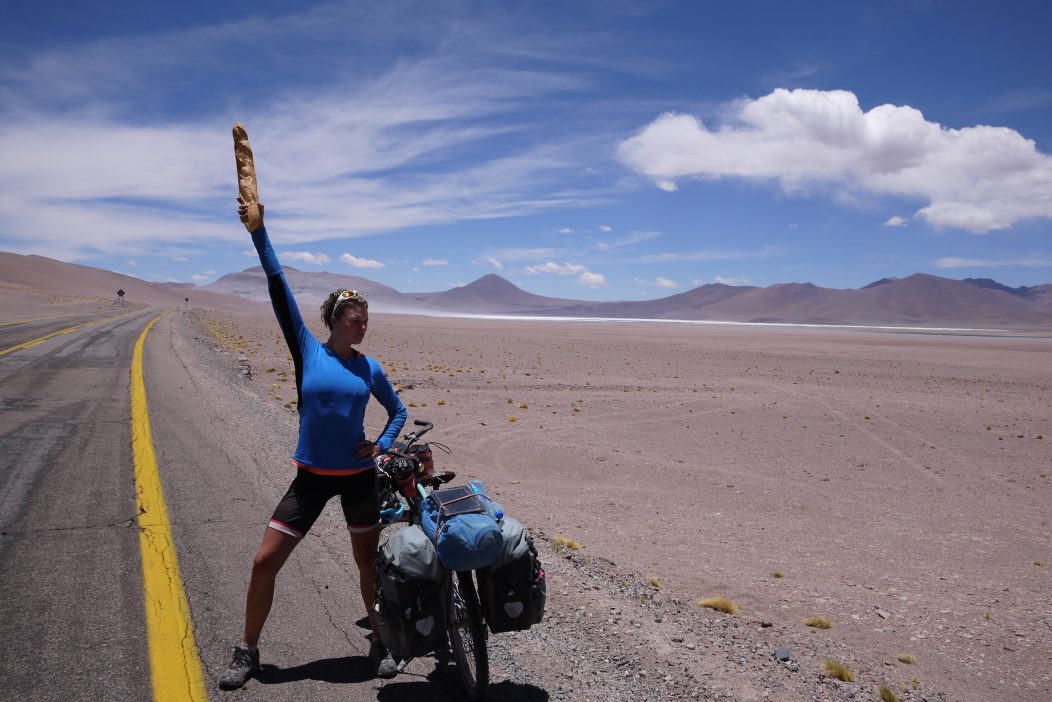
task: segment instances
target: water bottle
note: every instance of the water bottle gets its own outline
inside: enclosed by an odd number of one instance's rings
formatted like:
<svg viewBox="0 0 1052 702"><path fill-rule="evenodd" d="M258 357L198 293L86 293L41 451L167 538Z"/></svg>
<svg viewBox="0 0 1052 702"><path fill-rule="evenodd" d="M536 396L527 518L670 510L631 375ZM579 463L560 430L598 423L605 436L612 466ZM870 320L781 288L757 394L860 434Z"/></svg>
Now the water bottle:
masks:
<svg viewBox="0 0 1052 702"><path fill-rule="evenodd" d="M474 493L481 496L489 514L498 522L502 519L504 515L502 506L493 500L488 487L486 483L479 479L473 479L468 482L468 485Z"/></svg>

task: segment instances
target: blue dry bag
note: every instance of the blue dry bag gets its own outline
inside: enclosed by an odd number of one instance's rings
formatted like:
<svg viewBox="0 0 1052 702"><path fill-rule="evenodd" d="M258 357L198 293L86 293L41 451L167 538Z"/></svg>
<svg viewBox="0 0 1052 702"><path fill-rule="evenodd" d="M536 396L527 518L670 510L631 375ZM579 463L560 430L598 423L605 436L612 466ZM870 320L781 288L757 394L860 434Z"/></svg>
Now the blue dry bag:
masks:
<svg viewBox="0 0 1052 702"><path fill-rule="evenodd" d="M493 563L503 550L503 538L500 524L496 516L501 508L484 495L475 493L468 487L456 487L433 491L422 505L421 528L434 542L439 559L445 568L455 571L467 571L485 567Z"/></svg>

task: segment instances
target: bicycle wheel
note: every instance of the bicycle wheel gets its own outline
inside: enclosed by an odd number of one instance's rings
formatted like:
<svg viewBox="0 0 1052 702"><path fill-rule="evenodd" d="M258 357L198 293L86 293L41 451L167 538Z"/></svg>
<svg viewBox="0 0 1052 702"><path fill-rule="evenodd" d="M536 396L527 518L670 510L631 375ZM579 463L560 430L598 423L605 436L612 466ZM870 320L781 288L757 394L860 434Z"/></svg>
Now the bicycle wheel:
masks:
<svg viewBox="0 0 1052 702"><path fill-rule="evenodd" d="M489 680L488 661L485 626L478 597L470 571L455 573L451 580L451 596L448 617L448 630L450 643L456 662L457 669L468 698L472 700L482 700L485 696Z"/></svg>

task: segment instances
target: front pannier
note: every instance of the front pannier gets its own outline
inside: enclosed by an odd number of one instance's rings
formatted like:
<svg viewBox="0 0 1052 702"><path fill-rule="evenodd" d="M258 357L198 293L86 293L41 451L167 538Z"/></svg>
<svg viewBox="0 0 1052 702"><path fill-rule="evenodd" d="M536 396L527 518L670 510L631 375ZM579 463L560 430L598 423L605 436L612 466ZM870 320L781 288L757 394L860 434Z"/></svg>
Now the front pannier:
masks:
<svg viewBox="0 0 1052 702"><path fill-rule="evenodd" d="M381 639L396 659L401 660L426 654L438 648L446 636L446 605L448 598L445 578L433 544L418 526L410 526L395 532L377 553L377 592L376 611L378 615Z"/></svg>
<svg viewBox="0 0 1052 702"><path fill-rule="evenodd" d="M501 554L493 564L477 571L480 600L485 619L492 633L522 630L528 629L542 620L546 601L546 579L531 538L521 523L507 515L502 522L503 548Z"/></svg>

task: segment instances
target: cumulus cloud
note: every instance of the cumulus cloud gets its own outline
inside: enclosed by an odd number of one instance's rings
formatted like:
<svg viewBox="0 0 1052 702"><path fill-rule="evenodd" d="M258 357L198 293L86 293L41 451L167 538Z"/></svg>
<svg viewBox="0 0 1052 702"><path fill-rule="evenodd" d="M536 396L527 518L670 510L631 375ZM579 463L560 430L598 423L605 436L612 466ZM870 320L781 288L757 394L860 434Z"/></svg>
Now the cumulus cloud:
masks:
<svg viewBox="0 0 1052 702"><path fill-rule="evenodd" d="M604 233L608 233L612 231L613 231L612 227L608 225L600 225L599 227L599 231Z"/></svg>
<svg viewBox="0 0 1052 702"><path fill-rule="evenodd" d="M899 196L928 202L914 214L935 227L950 227L980 233L1006 228L1026 218L1052 218L1052 156L1038 151L1034 142L1011 129L982 125L954 130L926 120L920 111L909 106L881 105L863 112L854 93L847 91L794 90L778 89L762 98L742 100L730 105L728 122L712 130L691 115L670 113L661 116L619 145L618 155L627 166L651 178L661 189L674 190L678 178L775 180L789 193L816 185L858 193Z"/></svg>
<svg viewBox="0 0 1052 702"><path fill-rule="evenodd" d="M576 276L578 283L590 287L598 287L606 285L605 276L591 271L583 265L571 263L558 264L551 261L540 264L526 267L523 272L533 275L548 273L563 276Z"/></svg>
<svg viewBox="0 0 1052 702"><path fill-rule="evenodd" d="M1052 267L1052 257L1043 255L1033 255L1025 258L1009 259L978 259L958 257L945 257L935 260L934 265L938 268L942 269L955 268L982 268L1005 267L1022 267L1027 268Z"/></svg>
<svg viewBox="0 0 1052 702"><path fill-rule="evenodd" d="M448 260L444 259L435 259L429 258L424 260L420 263L425 266L436 267L448 266Z"/></svg>
<svg viewBox="0 0 1052 702"><path fill-rule="evenodd" d="M578 277L578 282L583 285L594 288L606 286L607 283L605 277L601 274L595 273L587 270Z"/></svg>
<svg viewBox="0 0 1052 702"><path fill-rule="evenodd" d="M200 274L192 274L191 279L196 283L201 283L206 281L210 278L208 275Z"/></svg>
<svg viewBox="0 0 1052 702"><path fill-rule="evenodd" d="M342 253L339 260L355 268L366 269L377 269L382 268L386 265L377 260L362 258L354 256L348 253Z"/></svg>
<svg viewBox="0 0 1052 702"><path fill-rule="evenodd" d="M299 261L310 264L319 265L331 262L331 258L327 255L323 253L314 253L307 251L290 251L281 253L282 260L290 260Z"/></svg>
<svg viewBox="0 0 1052 702"><path fill-rule="evenodd" d="M884 226L895 227L903 227L907 226L909 221L908 218L896 215L891 217L884 222Z"/></svg>
<svg viewBox="0 0 1052 702"><path fill-rule="evenodd" d="M633 279L636 284L667 289L676 289L682 287L681 284L673 280L660 276L653 280L649 280L638 278Z"/></svg>

